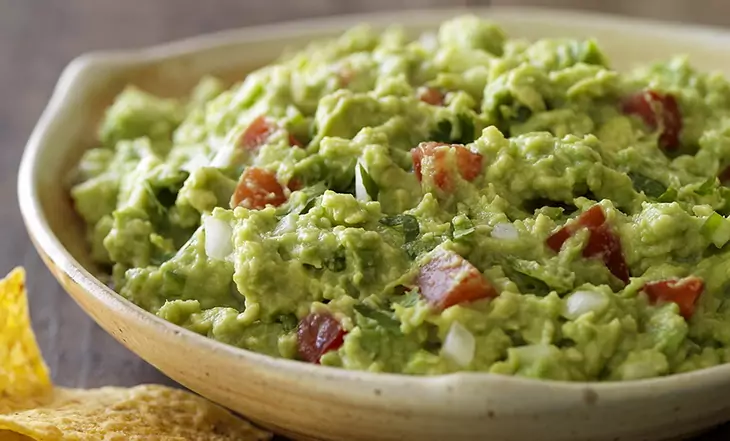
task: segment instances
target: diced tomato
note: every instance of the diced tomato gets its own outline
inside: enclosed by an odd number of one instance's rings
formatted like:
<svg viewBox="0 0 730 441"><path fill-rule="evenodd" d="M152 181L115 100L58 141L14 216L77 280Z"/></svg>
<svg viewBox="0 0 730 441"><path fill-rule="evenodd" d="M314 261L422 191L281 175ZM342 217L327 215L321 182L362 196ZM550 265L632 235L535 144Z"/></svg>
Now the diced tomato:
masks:
<svg viewBox="0 0 730 441"><path fill-rule="evenodd" d="M495 297L497 293L493 286L484 278L480 271L469 262L458 254L452 251L440 251L425 265L421 268L417 280L417 284L423 297L430 303L438 308L443 309L458 304L482 299Z"/></svg>
<svg viewBox="0 0 730 441"><path fill-rule="evenodd" d="M613 232L608 224L604 224L591 230L588 242L583 250L583 256L587 258L600 258L613 275L626 284L630 282L630 274L624 258L619 237Z"/></svg>
<svg viewBox="0 0 730 441"><path fill-rule="evenodd" d="M264 116L259 116L250 123L239 139L238 145L242 148L252 150L257 148L264 144L274 130L274 126L270 123L267 120Z"/></svg>
<svg viewBox="0 0 730 441"><path fill-rule="evenodd" d="M582 253L585 258L600 258L612 274L625 283L629 283L630 274L624 258L619 237L612 230L606 221L605 213L599 205L594 205L572 222L567 224L546 239L546 245L558 253L565 242L581 228L586 228L590 231L588 241Z"/></svg>
<svg viewBox="0 0 730 441"><path fill-rule="evenodd" d="M423 143L418 147L411 149L411 155L413 164L414 172L419 182L422 180L422 176L421 165L424 157L424 153L428 148L430 151L430 147L428 147Z"/></svg>
<svg viewBox="0 0 730 441"><path fill-rule="evenodd" d="M254 150L263 145L277 128L275 125L270 122L262 115L253 120L242 134L238 142L239 147L249 150ZM289 145L293 147L303 147L303 145L297 138L290 134L288 136Z"/></svg>
<svg viewBox="0 0 730 441"><path fill-rule="evenodd" d="M439 89L431 87L420 87L418 90L418 98L422 101L428 104L436 106L440 106L444 104L444 95Z"/></svg>
<svg viewBox="0 0 730 441"><path fill-rule="evenodd" d="M480 154L473 152L464 146L459 144L447 144L435 142L424 142L417 147L411 150L411 154L413 162L414 172L420 182L423 178L424 163L430 172L430 176L438 188L449 191L452 187L452 175L447 162L447 154L452 149L456 158L456 165L461 176L468 181L473 181L481 173L483 158Z"/></svg>
<svg viewBox="0 0 730 441"><path fill-rule="evenodd" d="M288 135L289 145L292 147L297 147L302 148L303 146L303 144L295 137L291 134Z"/></svg>
<svg viewBox="0 0 730 441"><path fill-rule="evenodd" d="M433 142L424 142L417 147L412 149L411 154L413 162L414 172L418 180L422 181L422 168L424 161L432 161L436 175L438 175L445 172L443 163L445 162L445 149L441 149L440 147L446 147L448 144Z"/></svg>
<svg viewBox="0 0 730 441"><path fill-rule="evenodd" d="M326 313L311 313L300 321L297 330L297 340L299 356L306 361L319 364L321 358L325 353L336 350L343 345L345 333L338 321L330 314Z"/></svg>
<svg viewBox="0 0 730 441"><path fill-rule="evenodd" d="M574 232L572 225L567 225L557 231L547 238L546 243L549 248L556 252L559 252L565 242L571 237Z"/></svg>
<svg viewBox="0 0 730 441"><path fill-rule="evenodd" d="M643 286L643 290L648 296L652 302L656 302L663 301L676 303L679 307L681 315L687 320L693 315L696 303L704 288L704 283L701 278L694 276L678 279L650 282Z"/></svg>
<svg viewBox="0 0 730 441"><path fill-rule="evenodd" d="M292 178L289 182L287 186L291 192L296 191L303 189L303 185L301 181L297 178Z"/></svg>
<svg viewBox="0 0 730 441"><path fill-rule="evenodd" d="M679 135L683 126L683 121L676 98L670 94L665 94L652 90L645 90L625 98L622 103L622 109L623 113L639 116L644 122L648 126L653 129L657 129L661 130L659 141L661 147L669 151L674 150L679 147Z"/></svg>
<svg viewBox="0 0 730 441"><path fill-rule="evenodd" d="M730 166L728 166L720 172L718 176L718 177L720 181L723 185L726 185L730 183Z"/></svg>
<svg viewBox="0 0 730 441"><path fill-rule="evenodd" d="M556 252L559 252L563 245L575 232L581 228L585 228L594 229L604 224L606 221L605 215L602 209L599 205L595 205L583 213L573 222L567 224L549 237L546 242L548 246Z"/></svg>
<svg viewBox="0 0 730 441"><path fill-rule="evenodd" d="M459 145L454 145L457 159L457 165L463 178L468 181L472 181L478 177L482 170L483 157L479 154L474 152L467 148Z"/></svg>
<svg viewBox="0 0 730 441"><path fill-rule="evenodd" d="M278 206L286 202L287 198L281 185L276 178L275 174L263 169L256 167L248 167L243 173L240 178L231 200L231 207L243 206L250 209L261 209L268 205Z"/></svg>

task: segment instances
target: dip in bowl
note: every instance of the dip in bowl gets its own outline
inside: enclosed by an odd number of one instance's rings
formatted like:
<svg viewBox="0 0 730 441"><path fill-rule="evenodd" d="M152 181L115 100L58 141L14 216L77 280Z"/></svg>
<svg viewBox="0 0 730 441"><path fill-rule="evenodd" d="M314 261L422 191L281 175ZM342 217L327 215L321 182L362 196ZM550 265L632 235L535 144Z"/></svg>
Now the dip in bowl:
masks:
<svg viewBox="0 0 730 441"><path fill-rule="evenodd" d="M544 13L492 11L493 22L469 16L446 20L434 35L415 32L435 28L447 13L423 13L423 25L389 29L357 27L249 74L227 72L223 81L210 76L189 89L206 71L215 74L248 48L253 56L293 41L281 28L223 36L130 55L89 58L72 65L30 143L19 178L24 215L44 257L69 292L110 332L176 380L269 426L328 439L466 439L489 434L513 441L548 435L554 440L665 437L703 428L727 415L727 371L725 363L723 289L728 276L723 248L728 239L723 132L728 85L723 76L694 68L665 47L665 60L632 69L612 70L609 55L640 35L665 40L661 27L618 34L613 21L570 14L547 25ZM700 47L692 55L712 53L708 34L670 29ZM72 170L69 204L54 186ZM71 112L82 102L82 125L69 124ZM496 22L532 40L513 39ZM626 52L623 65L648 58ZM53 139L64 138L60 152L48 147ZM374 433L375 424L392 430Z"/></svg>
<svg viewBox="0 0 730 441"><path fill-rule="evenodd" d="M682 57L621 73L614 71L596 41L579 39L510 40L496 23L469 15L445 21L436 32L409 39L401 28L355 27L337 38L318 43L252 73L228 89L214 77L204 78L187 98L166 100L129 85L115 100L100 125L99 146L86 152L78 165L71 193L77 211L86 222L92 259L110 269L114 289L135 304L175 324L226 343L268 355L357 370L431 375L462 371L480 371L561 380L631 380L688 371L726 362L729 356L730 303L724 302L729 279L730 191L723 183L730 160L730 83L721 75L697 71Z"/></svg>

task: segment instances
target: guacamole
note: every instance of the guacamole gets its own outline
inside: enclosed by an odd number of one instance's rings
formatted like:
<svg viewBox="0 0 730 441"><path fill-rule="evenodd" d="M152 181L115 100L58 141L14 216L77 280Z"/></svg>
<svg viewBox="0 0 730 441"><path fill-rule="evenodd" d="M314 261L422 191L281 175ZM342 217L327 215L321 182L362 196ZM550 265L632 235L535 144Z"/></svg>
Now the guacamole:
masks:
<svg viewBox="0 0 730 441"><path fill-rule="evenodd" d="M263 354L348 369L423 375L470 371L572 381L631 380L683 372L730 362L730 188L730 84L721 74L698 72L683 57L625 72L613 70L595 40L511 40L493 23L467 15L443 23L438 31L410 39L399 27L380 32L360 26L333 40L315 43L249 75L231 87L207 77L185 98L157 97L130 85L108 109L99 130L99 146L86 152L74 173L71 196L87 227L91 254L119 294L155 315L209 338Z"/></svg>

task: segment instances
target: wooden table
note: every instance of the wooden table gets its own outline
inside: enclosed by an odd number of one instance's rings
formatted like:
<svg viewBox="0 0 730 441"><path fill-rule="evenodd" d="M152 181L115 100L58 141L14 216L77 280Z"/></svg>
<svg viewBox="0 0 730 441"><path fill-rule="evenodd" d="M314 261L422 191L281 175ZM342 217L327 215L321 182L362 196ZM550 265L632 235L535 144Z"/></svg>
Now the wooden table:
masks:
<svg viewBox="0 0 730 441"><path fill-rule="evenodd" d="M16 265L25 265L29 275L28 285L33 322L41 348L52 370L55 383L71 387L94 387L106 385L131 385L148 382L175 384L162 374L124 348L93 323L61 289L44 266L31 245L16 207L16 173L23 147L63 67L75 56L90 50L141 46L215 30L289 19L385 9L486 4L490 2L475 0L270 0L265 1L225 0L51 0L0 0L0 180L0 223L3 232L0 237L0 272L4 274ZM532 4L566 7L576 6L609 12L730 26L730 5L719 0L544 0L540 1L496 0L492 4ZM705 441L730 439L730 425L701 439Z"/></svg>

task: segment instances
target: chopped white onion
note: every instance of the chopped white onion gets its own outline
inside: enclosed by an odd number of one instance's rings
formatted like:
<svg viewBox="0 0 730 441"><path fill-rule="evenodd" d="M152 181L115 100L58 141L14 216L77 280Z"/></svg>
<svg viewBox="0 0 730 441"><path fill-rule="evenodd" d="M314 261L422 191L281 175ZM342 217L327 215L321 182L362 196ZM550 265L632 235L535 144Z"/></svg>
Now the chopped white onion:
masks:
<svg viewBox="0 0 730 441"><path fill-rule="evenodd" d="M494 227L490 235L495 238L500 239L512 240L517 239L519 235L517 230L512 223L497 223Z"/></svg>
<svg viewBox="0 0 730 441"><path fill-rule="evenodd" d="M433 32L425 32L420 36L419 41L422 47L429 52L437 50L439 45L437 33Z"/></svg>
<svg viewBox="0 0 730 441"><path fill-rule="evenodd" d="M219 260L224 260L233 252L232 235L232 228L228 223L220 219L210 216L204 219L205 241L205 253L211 258Z"/></svg>
<svg viewBox="0 0 730 441"><path fill-rule="evenodd" d="M462 367L467 367L472 361L474 357L476 344L475 339L471 332L458 322L453 322L444 341L442 349L442 354L450 359Z"/></svg>
<svg viewBox="0 0 730 441"><path fill-rule="evenodd" d="M209 161L208 160L207 156L201 153L199 153L194 155L185 162L180 168L188 173L192 173L196 170L207 165Z"/></svg>
<svg viewBox="0 0 730 441"><path fill-rule="evenodd" d="M565 300L565 306L563 315L570 320L574 320L584 314L591 312L599 313L605 309L608 306L609 300L604 294L593 291L576 291Z"/></svg>
<svg viewBox="0 0 730 441"><path fill-rule="evenodd" d="M231 164L233 155L236 147L232 144L221 144L210 162L210 167L221 168L226 168Z"/></svg>
<svg viewBox="0 0 730 441"><path fill-rule="evenodd" d="M273 235L280 235L296 231L296 219L294 218L294 214L289 214L284 216L278 224L273 231Z"/></svg>
<svg viewBox="0 0 730 441"><path fill-rule="evenodd" d="M367 171L363 164L358 160L355 171L355 195L357 200L366 202L371 200L366 188L364 182L362 171Z"/></svg>
<svg viewBox="0 0 730 441"><path fill-rule="evenodd" d="M401 61L399 57L395 56L387 56L382 59L379 70L382 77L389 76L394 76L394 72L396 72L399 70Z"/></svg>

